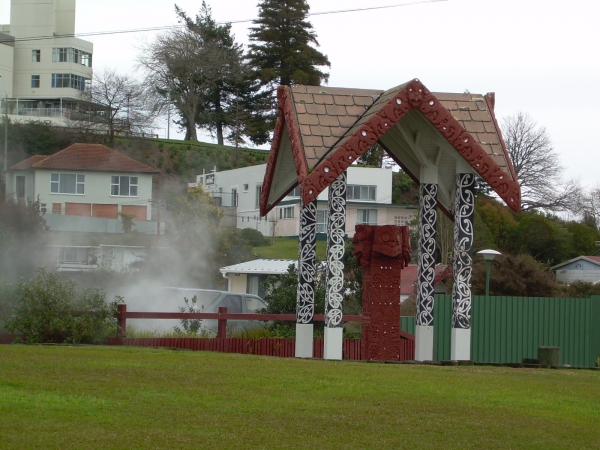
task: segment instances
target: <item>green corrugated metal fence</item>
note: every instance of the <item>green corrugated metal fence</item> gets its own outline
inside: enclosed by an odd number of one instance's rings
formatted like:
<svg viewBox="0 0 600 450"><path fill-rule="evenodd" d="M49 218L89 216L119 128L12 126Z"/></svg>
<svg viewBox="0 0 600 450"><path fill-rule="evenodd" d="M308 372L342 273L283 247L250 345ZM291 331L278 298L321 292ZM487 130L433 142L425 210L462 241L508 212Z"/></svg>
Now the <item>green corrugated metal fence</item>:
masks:
<svg viewBox="0 0 600 450"><path fill-rule="evenodd" d="M600 296L585 298L492 297L476 296L473 298L471 360L482 362L521 362L523 358L537 358L537 346L561 346L561 363L579 367L594 367L596 359L600 356ZM451 295L436 295L434 311L435 322L434 337L434 359L439 360L450 360L452 299ZM401 317L401 326L403 330L414 334L414 317Z"/></svg>

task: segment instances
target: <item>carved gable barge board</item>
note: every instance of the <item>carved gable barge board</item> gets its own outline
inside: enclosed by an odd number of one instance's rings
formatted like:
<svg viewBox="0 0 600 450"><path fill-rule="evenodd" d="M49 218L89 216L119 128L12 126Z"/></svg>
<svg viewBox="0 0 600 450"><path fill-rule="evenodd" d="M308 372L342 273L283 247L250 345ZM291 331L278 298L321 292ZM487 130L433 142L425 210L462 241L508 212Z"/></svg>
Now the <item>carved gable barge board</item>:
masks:
<svg viewBox="0 0 600 450"><path fill-rule="evenodd" d="M384 92L320 87L295 86L292 100L289 88L280 89L280 118L285 117L296 164L297 180L291 180L289 191L269 193L282 136L276 131L261 200L261 213L265 214L298 183L302 186L303 202L311 201L370 147L398 125L404 128L426 123L430 131L425 131L423 142L441 144L440 148L457 152L494 190L513 210L520 211L520 189L493 113L493 95L432 93L417 79ZM407 164L403 164L401 151L384 138L386 151L407 170ZM450 167L444 155L437 153L436 160ZM418 180L416 167L408 169L409 174ZM453 192L448 191L441 197L452 200ZM449 173L439 177L442 181L452 179ZM451 210L454 206L449 202L441 209ZM403 119L414 110L409 118L406 127ZM300 126L296 120L299 113L301 118ZM310 144L301 141L303 136ZM455 188L446 181L449 189ZM294 105L303 111L298 113ZM304 95L306 100L299 100ZM299 93L304 89L306 94Z"/></svg>

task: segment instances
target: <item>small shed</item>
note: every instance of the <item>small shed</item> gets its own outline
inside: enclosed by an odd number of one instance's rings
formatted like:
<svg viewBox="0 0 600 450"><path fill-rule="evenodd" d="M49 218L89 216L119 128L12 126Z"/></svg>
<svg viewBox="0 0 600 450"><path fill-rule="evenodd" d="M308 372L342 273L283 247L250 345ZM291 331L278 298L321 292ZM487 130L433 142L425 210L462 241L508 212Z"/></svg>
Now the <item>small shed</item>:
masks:
<svg viewBox="0 0 600 450"><path fill-rule="evenodd" d="M580 256L570 260L551 267L555 274L557 281L567 284L577 281L596 283L600 281L600 256Z"/></svg>
<svg viewBox="0 0 600 450"><path fill-rule="evenodd" d="M293 260L277 259L257 259L229 266L221 267L220 271L228 283L227 288L228 291L253 294L263 298L265 293L262 284L269 275L282 275L287 273L290 265L297 265L297 261Z"/></svg>

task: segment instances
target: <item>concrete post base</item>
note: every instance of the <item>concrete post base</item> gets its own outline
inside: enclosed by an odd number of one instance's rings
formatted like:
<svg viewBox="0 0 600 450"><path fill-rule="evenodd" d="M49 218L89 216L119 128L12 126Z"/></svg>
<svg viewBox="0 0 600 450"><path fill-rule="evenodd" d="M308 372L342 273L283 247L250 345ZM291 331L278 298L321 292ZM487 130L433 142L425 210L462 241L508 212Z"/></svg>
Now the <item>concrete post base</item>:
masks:
<svg viewBox="0 0 600 450"><path fill-rule="evenodd" d="M324 354L323 358L331 360L342 360L343 354L343 327L337 327L333 328L325 327L324 330Z"/></svg>
<svg viewBox="0 0 600 450"><path fill-rule="evenodd" d="M471 360L471 329L452 328L451 333L451 360Z"/></svg>
<svg viewBox="0 0 600 450"><path fill-rule="evenodd" d="M417 325L415 331L415 360L420 361L429 361L433 360L434 350L434 326L427 326Z"/></svg>
<svg viewBox="0 0 600 450"><path fill-rule="evenodd" d="M296 323L295 357L302 358L313 358L313 324L304 324Z"/></svg>

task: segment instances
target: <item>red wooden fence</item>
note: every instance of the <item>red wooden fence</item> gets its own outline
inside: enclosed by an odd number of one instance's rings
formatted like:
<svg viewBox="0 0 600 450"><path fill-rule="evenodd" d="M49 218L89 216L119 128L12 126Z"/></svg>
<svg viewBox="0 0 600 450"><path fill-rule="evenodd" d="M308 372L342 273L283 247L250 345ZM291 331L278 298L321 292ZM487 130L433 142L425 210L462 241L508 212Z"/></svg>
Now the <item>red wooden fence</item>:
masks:
<svg viewBox="0 0 600 450"><path fill-rule="evenodd" d="M120 335L126 333L126 320L135 318L176 319L218 319L218 333L216 338L127 338L123 339L113 338L109 339L109 345L147 346L178 348L203 351L216 351L226 353L254 354L268 356L295 357L295 338L226 338L227 320L254 320L267 321L272 320L287 321L295 321L297 317L293 314L259 314L227 313L227 308L219 308L219 313L168 313L146 312L128 312L125 304L118 304L118 311L115 316L118 321ZM414 360L414 336L400 330L401 335L399 360ZM361 341L353 339L343 339L343 359L354 360L362 360ZM315 358L323 358L324 339L313 339L313 354ZM345 315L343 321L362 321L362 316ZM323 315L315 315L315 321L324 321Z"/></svg>

